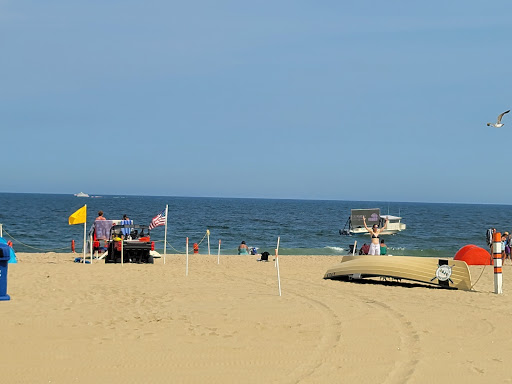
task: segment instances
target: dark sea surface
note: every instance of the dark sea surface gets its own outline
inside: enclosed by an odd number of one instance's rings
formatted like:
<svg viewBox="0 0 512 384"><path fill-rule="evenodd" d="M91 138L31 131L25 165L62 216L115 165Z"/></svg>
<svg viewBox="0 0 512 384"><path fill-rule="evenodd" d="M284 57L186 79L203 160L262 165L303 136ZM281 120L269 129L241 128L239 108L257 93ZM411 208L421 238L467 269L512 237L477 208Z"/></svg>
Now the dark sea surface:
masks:
<svg viewBox="0 0 512 384"><path fill-rule="evenodd" d="M0 193L0 222L3 226L3 238L13 241L15 252L69 252L72 238L76 241L78 253L83 243L83 225L68 225L68 216L87 203L87 230L91 226L99 210L104 210L106 219L121 219L124 213L137 224L148 225L153 217L169 205L167 253L185 253L185 238L189 237L191 251L193 242L200 243L200 254L207 254L206 229L210 230L211 254L217 254L219 238L222 240L221 254L236 254L236 249L242 240L262 251L273 252L280 236L280 254L299 255L346 255L350 245L357 239L358 247L369 240L368 236L340 236L339 231L345 224L352 208L381 208L381 213L401 216L408 229L395 235L384 236L390 254L432 257L452 257L459 248L467 244L474 244L485 247L485 230L490 227L495 227L500 231L512 232L512 206L505 205L450 204L347 201L286 200L264 199L208 198L129 196L104 196L96 198L80 198L70 195ZM153 229L151 239L156 241L156 250L163 252L164 226Z"/></svg>

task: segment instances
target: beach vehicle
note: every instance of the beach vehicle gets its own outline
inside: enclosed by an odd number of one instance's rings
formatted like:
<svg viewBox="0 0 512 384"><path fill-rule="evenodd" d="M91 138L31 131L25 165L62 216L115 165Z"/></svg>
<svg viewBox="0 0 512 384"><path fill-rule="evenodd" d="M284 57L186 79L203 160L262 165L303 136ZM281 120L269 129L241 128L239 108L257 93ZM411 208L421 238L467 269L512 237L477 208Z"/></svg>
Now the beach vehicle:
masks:
<svg viewBox="0 0 512 384"><path fill-rule="evenodd" d="M118 224L111 227L109 237L107 244L107 253L104 258L106 263L120 263L122 256L125 263L146 263L153 264L154 260L151 254L152 248L152 244L150 240L150 231L148 226L131 224Z"/></svg>
<svg viewBox="0 0 512 384"><path fill-rule="evenodd" d="M328 269L324 276L325 279L349 280L379 277L383 278L402 279L436 285L445 288L453 288L463 290L471 290L471 278L468 266L465 262L460 260L405 256L344 256L340 263Z"/></svg>
<svg viewBox="0 0 512 384"><path fill-rule="evenodd" d="M339 230L340 235L369 235L368 231L364 228L363 215L366 219L367 226L370 227L375 224L379 225L381 228L384 224L386 219L389 219L388 224L385 230L381 232L381 235L388 235L397 233L406 229L406 224L401 223L402 217L387 215L380 215L380 208L374 208L372 209L352 209L351 214L346 223L343 229Z"/></svg>

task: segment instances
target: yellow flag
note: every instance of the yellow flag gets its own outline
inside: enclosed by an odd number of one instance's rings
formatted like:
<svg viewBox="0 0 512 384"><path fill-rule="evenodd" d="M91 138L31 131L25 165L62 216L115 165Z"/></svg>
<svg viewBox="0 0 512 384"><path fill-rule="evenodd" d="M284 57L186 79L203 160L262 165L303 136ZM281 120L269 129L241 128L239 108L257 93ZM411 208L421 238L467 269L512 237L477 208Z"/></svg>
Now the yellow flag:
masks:
<svg viewBox="0 0 512 384"><path fill-rule="evenodd" d="M86 219L87 213L86 205L83 205L85 206L79 209L71 215L69 217L69 225L79 224L86 223Z"/></svg>

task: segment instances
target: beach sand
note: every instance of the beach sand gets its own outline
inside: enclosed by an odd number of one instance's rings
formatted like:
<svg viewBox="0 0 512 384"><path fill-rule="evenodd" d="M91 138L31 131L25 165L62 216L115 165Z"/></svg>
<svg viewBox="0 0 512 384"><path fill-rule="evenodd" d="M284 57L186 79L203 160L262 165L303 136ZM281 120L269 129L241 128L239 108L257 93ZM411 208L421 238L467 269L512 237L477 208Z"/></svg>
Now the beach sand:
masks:
<svg viewBox="0 0 512 384"><path fill-rule="evenodd" d="M494 295L493 267L471 267L473 282L483 273L473 292L437 289L417 284L361 283L323 280L324 272L341 259L333 256L280 256L282 298L278 294L276 271L273 262L257 262L255 256L222 256L217 266L217 256L190 255L189 275L185 277L185 255L167 255L166 264L158 258L154 265L110 264L95 261L92 265L72 263L76 254L19 254L18 264L9 264L8 289L11 301L0 302L1 341L0 346L1 383L321 383L325 382L360 383L430 383L439 380L458 383L512 382L512 370L509 365L512 352L512 266L504 266L504 295Z"/></svg>

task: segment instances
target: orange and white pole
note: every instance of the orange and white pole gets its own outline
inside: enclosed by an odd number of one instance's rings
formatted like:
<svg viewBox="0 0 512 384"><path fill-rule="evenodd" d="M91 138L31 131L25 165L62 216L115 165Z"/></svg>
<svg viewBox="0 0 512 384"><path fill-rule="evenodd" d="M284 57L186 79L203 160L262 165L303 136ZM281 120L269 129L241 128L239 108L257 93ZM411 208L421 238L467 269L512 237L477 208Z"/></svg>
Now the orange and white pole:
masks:
<svg viewBox="0 0 512 384"><path fill-rule="evenodd" d="M503 294L502 285L502 252L501 233L497 232L493 236L493 251L494 273L494 286L496 294Z"/></svg>

